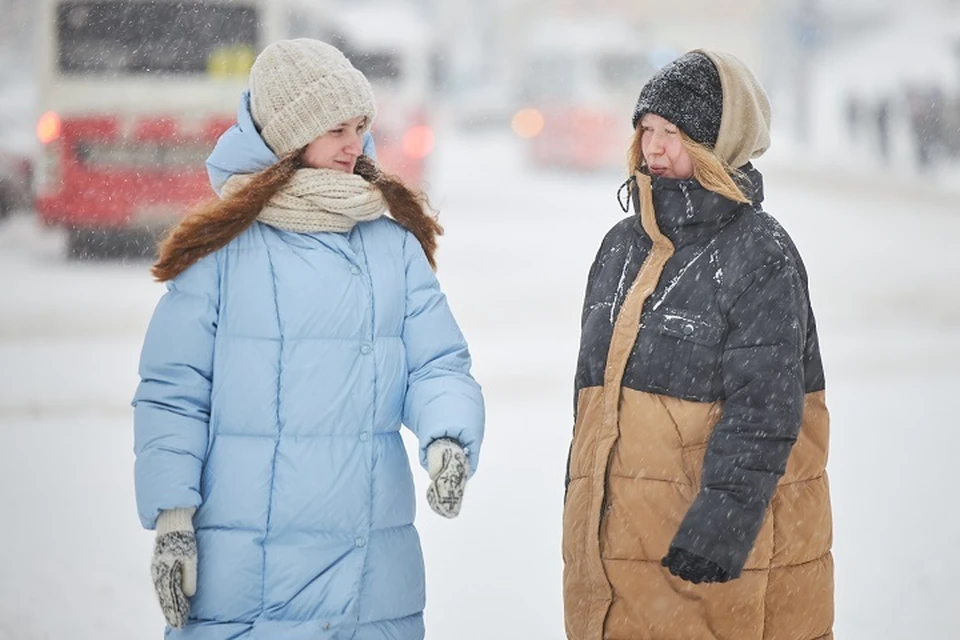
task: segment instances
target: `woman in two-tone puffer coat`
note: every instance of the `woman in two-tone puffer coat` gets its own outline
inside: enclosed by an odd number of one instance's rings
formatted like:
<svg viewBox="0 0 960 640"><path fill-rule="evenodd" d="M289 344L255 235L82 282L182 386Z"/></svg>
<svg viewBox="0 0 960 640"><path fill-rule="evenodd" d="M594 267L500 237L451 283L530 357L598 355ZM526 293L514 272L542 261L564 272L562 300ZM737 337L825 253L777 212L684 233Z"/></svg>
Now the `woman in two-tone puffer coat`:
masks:
<svg viewBox="0 0 960 640"><path fill-rule="evenodd" d="M435 277L433 255L440 228L422 195L379 169L363 151L363 138L375 116L373 92L365 77L335 48L311 39L274 42L255 59L236 125L221 138L207 165L222 197L191 212L161 243L153 274L168 285L148 327L140 363L141 381L134 398L136 496L142 525L157 532L151 572L171 640L284 639L418 640L424 637L424 567L415 516L414 477L399 430L402 422L417 435L420 461L429 472L428 504L443 517L457 516L467 480L477 467L485 419L481 391L471 374L468 348Z"/></svg>
<svg viewBox="0 0 960 640"><path fill-rule="evenodd" d="M563 522L565 632L570 640L819 640L832 638L833 610L832 526L826 471L828 427L824 377L804 266L794 244L779 223L762 209L763 180L750 161L769 147L770 106L762 88L744 63L729 54L696 50L664 66L643 86L633 117L635 133L629 156L630 177L622 189L635 212L608 231L588 276L576 384L575 426L569 460Z"/></svg>

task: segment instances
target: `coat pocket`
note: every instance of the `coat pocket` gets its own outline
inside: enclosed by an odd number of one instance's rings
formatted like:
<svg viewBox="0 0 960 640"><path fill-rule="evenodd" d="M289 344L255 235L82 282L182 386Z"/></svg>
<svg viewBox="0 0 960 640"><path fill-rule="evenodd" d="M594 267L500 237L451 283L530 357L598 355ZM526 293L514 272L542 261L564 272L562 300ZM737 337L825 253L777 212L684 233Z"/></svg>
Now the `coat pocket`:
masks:
<svg viewBox="0 0 960 640"><path fill-rule="evenodd" d="M663 370L651 372L666 386L668 394L695 400L708 401L716 400L722 392L721 371L722 344L725 336L725 324L718 318L707 318L691 312L679 310L666 310L644 314L643 325L654 333L656 343L653 347L654 361Z"/></svg>

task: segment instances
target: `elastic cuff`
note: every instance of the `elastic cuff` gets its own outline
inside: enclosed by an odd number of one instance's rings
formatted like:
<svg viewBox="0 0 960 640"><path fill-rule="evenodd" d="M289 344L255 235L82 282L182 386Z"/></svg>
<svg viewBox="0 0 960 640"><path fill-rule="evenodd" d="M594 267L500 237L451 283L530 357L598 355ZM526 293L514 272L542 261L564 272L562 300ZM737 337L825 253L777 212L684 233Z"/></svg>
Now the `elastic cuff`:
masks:
<svg viewBox="0 0 960 640"><path fill-rule="evenodd" d="M192 518L197 508L191 507L189 508L179 508L166 510L162 510L157 518L156 531L158 536L167 533L177 531L193 531L193 525Z"/></svg>

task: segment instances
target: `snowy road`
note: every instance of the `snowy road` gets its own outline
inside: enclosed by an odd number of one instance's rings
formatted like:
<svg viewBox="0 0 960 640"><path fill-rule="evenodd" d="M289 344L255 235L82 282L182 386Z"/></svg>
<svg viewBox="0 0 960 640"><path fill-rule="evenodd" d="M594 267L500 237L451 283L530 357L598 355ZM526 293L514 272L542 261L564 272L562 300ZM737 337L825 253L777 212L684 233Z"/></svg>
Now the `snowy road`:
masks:
<svg viewBox="0 0 960 640"><path fill-rule="evenodd" d="M758 163L767 173L767 206L793 236L806 260L821 334L833 428L830 470L834 501L838 639L960 639L960 621L954 609L960 600L960 515L951 481L960 439L954 402L960 383L960 262L956 256L960 211L944 197L916 198L878 183L870 190L833 180L821 184L788 169ZM587 270L604 231L622 216L614 198L618 177L580 177L530 172L511 139L452 136L438 152L431 194L448 232L439 253L440 277L475 355L475 374L485 388L489 431L480 470L468 490L461 518L443 522L421 502L419 521L427 563L429 639L562 639L560 525L564 466L571 428L572 388L580 304ZM0 640L161 638L162 620L150 589L148 566L152 536L138 529L132 487L131 399L142 332L163 287L150 282L145 264L71 264L62 259L62 238L23 215L0 224L0 267L5 287L0 309L0 630ZM416 474L421 501L426 477Z"/></svg>

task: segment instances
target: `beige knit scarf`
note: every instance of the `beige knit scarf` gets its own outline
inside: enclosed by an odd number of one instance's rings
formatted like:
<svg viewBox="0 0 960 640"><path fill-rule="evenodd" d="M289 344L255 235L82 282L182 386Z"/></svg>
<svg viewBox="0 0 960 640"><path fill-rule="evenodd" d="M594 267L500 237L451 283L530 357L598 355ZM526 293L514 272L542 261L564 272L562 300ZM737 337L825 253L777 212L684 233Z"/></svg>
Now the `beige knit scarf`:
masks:
<svg viewBox="0 0 960 640"><path fill-rule="evenodd" d="M373 220L384 214L386 206L380 190L356 174L329 169L302 168L296 171L290 181L271 199L258 216L259 221L283 230L300 233L329 232L348 232L359 222ZM228 180L223 189L224 196L233 193L252 178L248 175L235 175Z"/></svg>

